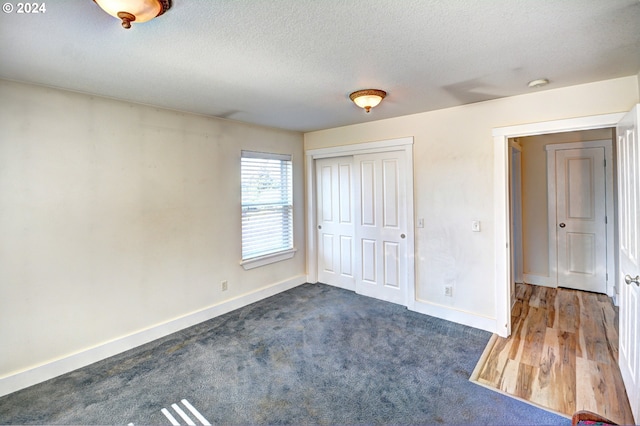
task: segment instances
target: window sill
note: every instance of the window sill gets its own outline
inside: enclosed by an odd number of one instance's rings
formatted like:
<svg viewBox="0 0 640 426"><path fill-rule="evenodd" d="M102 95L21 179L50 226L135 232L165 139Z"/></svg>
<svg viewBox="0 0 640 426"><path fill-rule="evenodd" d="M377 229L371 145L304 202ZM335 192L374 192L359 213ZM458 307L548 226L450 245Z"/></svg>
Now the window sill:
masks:
<svg viewBox="0 0 640 426"><path fill-rule="evenodd" d="M288 250L266 255L241 261L240 264L245 270L248 270L267 265L273 263L289 259L293 257L298 249L293 248L293 249Z"/></svg>

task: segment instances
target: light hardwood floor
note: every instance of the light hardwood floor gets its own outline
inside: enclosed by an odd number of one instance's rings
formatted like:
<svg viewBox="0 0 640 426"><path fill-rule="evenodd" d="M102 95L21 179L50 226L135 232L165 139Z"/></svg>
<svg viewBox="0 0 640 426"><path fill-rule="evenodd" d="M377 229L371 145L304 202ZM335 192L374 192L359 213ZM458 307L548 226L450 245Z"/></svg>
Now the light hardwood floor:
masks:
<svg viewBox="0 0 640 426"><path fill-rule="evenodd" d="M610 298L604 295L559 288L555 289L519 283L516 288L516 302L512 311L512 335L506 339L494 335L471 380L570 417L575 411L590 410L621 424L633 424L633 419L617 362L618 356L617 312Z"/></svg>

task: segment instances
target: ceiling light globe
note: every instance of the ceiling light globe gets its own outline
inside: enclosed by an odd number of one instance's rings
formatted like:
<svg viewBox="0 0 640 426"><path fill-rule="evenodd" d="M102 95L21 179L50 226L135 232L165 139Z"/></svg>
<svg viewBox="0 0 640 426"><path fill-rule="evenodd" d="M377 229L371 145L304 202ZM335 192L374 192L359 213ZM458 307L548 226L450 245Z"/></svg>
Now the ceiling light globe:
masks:
<svg viewBox="0 0 640 426"><path fill-rule="evenodd" d="M146 22L164 13L169 6L169 2L158 0L94 0L105 12L117 18L122 19L122 23L125 28L130 28L130 22L142 23Z"/></svg>
<svg viewBox="0 0 640 426"><path fill-rule="evenodd" d="M379 104L386 95L385 91L374 89L367 89L354 92L350 95L350 99L358 106L364 109L368 113L371 109Z"/></svg>

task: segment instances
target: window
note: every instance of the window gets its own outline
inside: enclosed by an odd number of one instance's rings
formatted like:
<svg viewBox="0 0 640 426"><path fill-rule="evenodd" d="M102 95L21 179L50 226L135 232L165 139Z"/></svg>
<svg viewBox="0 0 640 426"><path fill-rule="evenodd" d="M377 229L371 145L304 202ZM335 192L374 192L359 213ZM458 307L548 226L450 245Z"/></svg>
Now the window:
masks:
<svg viewBox="0 0 640 426"><path fill-rule="evenodd" d="M294 252L293 246L292 175L292 163L290 155L242 151L241 166L242 240L242 264L247 269L287 258L292 257ZM255 259L267 261L256 264Z"/></svg>

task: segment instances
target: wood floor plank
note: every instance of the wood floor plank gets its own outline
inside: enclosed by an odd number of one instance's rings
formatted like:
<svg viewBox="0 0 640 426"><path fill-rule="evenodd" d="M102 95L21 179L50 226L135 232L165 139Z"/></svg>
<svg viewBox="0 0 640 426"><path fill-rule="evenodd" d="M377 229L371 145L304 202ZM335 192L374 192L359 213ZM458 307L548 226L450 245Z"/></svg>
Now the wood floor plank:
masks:
<svg viewBox="0 0 640 426"><path fill-rule="evenodd" d="M528 400L531 400L531 396L533 387L533 383L538 372L538 368L523 363L519 363L518 367L517 378L515 384L515 396Z"/></svg>
<svg viewBox="0 0 640 426"><path fill-rule="evenodd" d="M576 333L580 327L580 306L579 299L575 291L564 291L561 288L557 298L557 308L559 312L558 323L558 328L565 331Z"/></svg>
<svg viewBox="0 0 640 426"><path fill-rule="evenodd" d="M596 393L593 392L592 385L593 378L590 374L594 374L598 381L600 377L600 372L596 370L598 364L585 358L579 358L576 360L577 376L577 387L578 391L576 405L577 411L582 410L586 410L594 412L602 411L598 406L598 402L596 398ZM609 411L608 406L605 410Z"/></svg>
<svg viewBox="0 0 640 426"><path fill-rule="evenodd" d="M546 330L546 310L543 308L530 307L528 317L527 315L526 327L523 328L524 336L523 340L524 344L520 359L520 362L527 365L535 367L539 366L542 354Z"/></svg>
<svg viewBox="0 0 640 426"><path fill-rule="evenodd" d="M508 360L504 368L503 374L499 383L497 383L495 387L500 390L510 395L519 396L518 382L519 376L519 371L520 363L516 361L512 360Z"/></svg>
<svg viewBox="0 0 640 426"><path fill-rule="evenodd" d="M549 288L551 289L547 289L547 298L546 302L547 302L546 306L547 312L546 319L547 321L546 326L549 328L554 328L556 323L557 318L556 303L557 289L553 288Z"/></svg>
<svg viewBox="0 0 640 426"><path fill-rule="evenodd" d="M630 424L633 420L617 363L618 350L617 311L608 296L567 289L554 289L518 283L516 287L516 303L512 312L512 335L506 339L497 337L487 356L478 381L507 393L568 416L581 409L588 409L623 424Z"/></svg>
<svg viewBox="0 0 640 426"><path fill-rule="evenodd" d="M509 358L510 347L513 343L513 339L507 339L498 337L495 342L491 352L492 356L487 359L479 374L478 380L486 384L499 383L504 372L505 366Z"/></svg>
<svg viewBox="0 0 640 426"><path fill-rule="evenodd" d="M556 372L554 368L560 356L560 347L558 339L557 330L551 328L547 328L545 335L544 347L540 364L540 370L537 381L539 390L542 391L553 388L553 383L557 380L555 376Z"/></svg>
<svg viewBox="0 0 640 426"><path fill-rule="evenodd" d="M557 333L554 329L548 328L545 337L544 348L538 373L536 380L532 384L532 392L529 400L543 406L548 407L556 411L562 411L557 405L562 402L562 395L558 394L560 390L555 384L557 379L556 375L557 373L555 368L560 350Z"/></svg>
<svg viewBox="0 0 640 426"><path fill-rule="evenodd" d="M621 378L618 380L607 380L608 377L615 376L617 367L610 364L603 364L586 359L579 359L577 368L578 374L578 383L577 410L589 410L600 414L619 424L633 424L633 419L631 415L626 394L623 387L621 390L617 383L621 383Z"/></svg>
<svg viewBox="0 0 640 426"><path fill-rule="evenodd" d="M602 310L595 294L583 292L579 294L579 298L581 305L580 317L581 321L580 336L581 341L586 352L587 359L601 363L609 363L610 357L606 336L606 328L603 323L604 320Z"/></svg>
<svg viewBox="0 0 640 426"><path fill-rule="evenodd" d="M618 320L617 311L606 297L602 301L604 295L599 295L598 299L602 314L601 320L605 331L605 337L610 355L611 358L617 365L618 361L618 339L619 337L617 328Z"/></svg>
<svg viewBox="0 0 640 426"><path fill-rule="evenodd" d="M546 287L536 286L532 288L530 297L528 302L531 307L538 308L542 308L546 306L545 301Z"/></svg>
<svg viewBox="0 0 640 426"><path fill-rule="evenodd" d="M519 359L523 347L528 321L529 305L525 302L521 303L520 315L512 323L512 334L508 339L512 341L509 347L509 359L514 360Z"/></svg>

